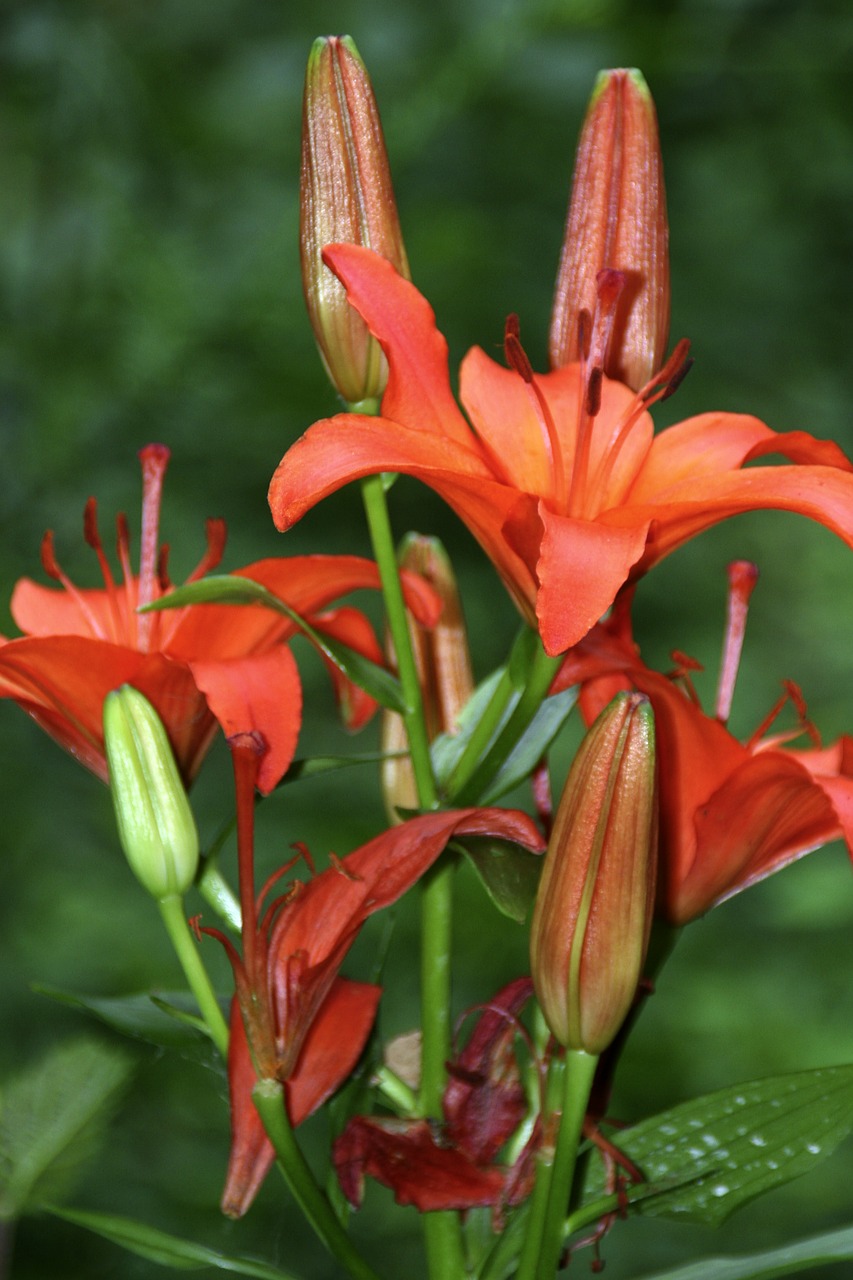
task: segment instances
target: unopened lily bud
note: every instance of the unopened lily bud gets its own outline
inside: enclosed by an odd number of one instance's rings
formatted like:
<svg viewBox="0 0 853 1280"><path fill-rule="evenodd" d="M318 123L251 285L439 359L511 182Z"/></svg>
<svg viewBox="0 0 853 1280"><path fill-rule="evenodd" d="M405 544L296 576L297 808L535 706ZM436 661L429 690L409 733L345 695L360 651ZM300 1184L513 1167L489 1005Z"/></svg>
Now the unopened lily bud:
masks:
<svg viewBox="0 0 853 1280"><path fill-rule="evenodd" d="M168 738L158 714L145 697L129 684L108 694L104 703L104 735L110 782L120 839L131 868L147 891L158 900L181 895L192 885L198 865L199 843L195 822Z"/></svg>
<svg viewBox="0 0 853 1280"><path fill-rule="evenodd" d="M303 286L309 316L329 378L345 401L352 405L381 397L388 376L384 354L357 312L348 304L344 288L322 259L323 248L336 243L351 243L371 248L391 262L408 279L409 270L395 203L381 124L369 76L350 36L316 39L309 56L304 90L300 206L300 246Z"/></svg>
<svg viewBox="0 0 853 1280"><path fill-rule="evenodd" d="M434 588L443 603L438 623L429 631L408 616L414 656L423 695L427 733L430 741L441 733L452 733L456 730L458 715L473 692L473 677L465 623L455 577L449 557L439 539L411 533L402 543L399 554L400 567L421 576ZM408 746L404 722L398 714L386 711L382 718L382 749L387 755L382 767L382 786L386 809L392 823L400 820L399 812L418 808L417 790L410 761L406 755ZM393 648L388 640L389 659L394 662Z"/></svg>
<svg viewBox="0 0 853 1280"><path fill-rule="evenodd" d="M669 239L662 165L655 107L642 74L636 70L609 70L599 74L579 140L569 209L552 313L549 343L550 362L554 369L581 358L579 321L582 311L595 318L599 302L598 276L602 270L620 271L624 277L603 372L640 391L661 368L668 338L670 310Z"/></svg>
<svg viewBox="0 0 853 1280"><path fill-rule="evenodd" d="M584 738L569 774L558 810L544 865L531 925L531 958L534 989L547 1022L556 1039L569 1049L599 1055L615 1037L634 999L647 948L653 910L657 849L657 801L653 713L645 695L621 693L606 707Z"/></svg>

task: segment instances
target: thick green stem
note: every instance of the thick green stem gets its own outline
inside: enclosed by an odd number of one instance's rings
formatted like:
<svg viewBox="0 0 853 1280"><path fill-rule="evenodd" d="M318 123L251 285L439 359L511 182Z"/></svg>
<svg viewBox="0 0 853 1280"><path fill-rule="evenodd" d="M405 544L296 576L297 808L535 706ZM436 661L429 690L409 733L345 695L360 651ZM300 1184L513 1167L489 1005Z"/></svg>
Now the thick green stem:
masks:
<svg viewBox="0 0 853 1280"><path fill-rule="evenodd" d="M432 767L419 678L413 653L395 546L387 508L386 497L381 474L362 480L363 497L373 549L380 575L388 625L396 656L399 678L406 706L404 715L413 769L421 808L437 808L437 793Z"/></svg>
<svg viewBox="0 0 853 1280"><path fill-rule="evenodd" d="M262 1079L255 1085L252 1096L268 1137L275 1150L277 1159L290 1190L313 1229L330 1252L355 1280L379 1280L378 1276L354 1246L317 1183L294 1136L286 1111L283 1087L279 1081L272 1079Z"/></svg>
<svg viewBox="0 0 853 1280"><path fill-rule="evenodd" d="M419 803L424 810L438 807L438 796L431 761L420 683L414 657L382 476L372 476L362 482L363 498L374 552L379 570L388 624L397 659L398 673L406 706L404 717ZM425 1115L440 1118L445 1064L450 1048L450 965L452 914L452 866L439 866L424 881L422 899L421 965L422 987L422 1082L420 1102ZM423 1216L429 1273L433 1280L456 1280L465 1274L460 1221L455 1213L443 1212Z"/></svg>
<svg viewBox="0 0 853 1280"><path fill-rule="evenodd" d="M566 1220L583 1124L598 1058L581 1050L567 1051L562 1112L556 1141L553 1165L550 1172L548 1198L536 1270L530 1274L538 1280L553 1280L564 1244ZM525 1280L520 1270L518 1280Z"/></svg>
<svg viewBox="0 0 853 1280"><path fill-rule="evenodd" d="M223 1058L227 1057L229 1038L229 1031L208 975L200 956L184 913L182 898L171 896L158 901L160 912L174 949L208 1030Z"/></svg>

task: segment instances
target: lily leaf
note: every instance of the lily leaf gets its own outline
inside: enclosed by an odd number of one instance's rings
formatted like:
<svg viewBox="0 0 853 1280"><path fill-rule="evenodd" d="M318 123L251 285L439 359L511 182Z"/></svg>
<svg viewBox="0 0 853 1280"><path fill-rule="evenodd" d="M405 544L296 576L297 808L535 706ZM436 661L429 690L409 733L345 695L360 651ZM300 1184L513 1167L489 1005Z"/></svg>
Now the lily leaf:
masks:
<svg viewBox="0 0 853 1280"><path fill-rule="evenodd" d="M558 694L545 699L531 722L484 792L480 803L489 805L527 778L550 747L575 705L578 697L578 687L573 686Z"/></svg>
<svg viewBox="0 0 853 1280"><path fill-rule="evenodd" d="M48 986L34 985L33 989L38 993L91 1014L107 1025L123 1034L156 1046L178 1050L184 1056L210 1064L218 1060L206 1029L201 1029L195 1019L196 1006L188 993L140 993L117 997L93 997Z"/></svg>
<svg viewBox="0 0 853 1280"><path fill-rule="evenodd" d="M853 1127L853 1064L766 1078L729 1088L680 1105L619 1133L618 1146L640 1169L653 1187L672 1177L692 1176L690 1183L666 1190L637 1204L636 1210L650 1216L678 1217L717 1226L746 1202L810 1170L831 1153ZM602 1194L603 1176L597 1161L592 1163L584 1199Z"/></svg>
<svg viewBox="0 0 853 1280"><path fill-rule="evenodd" d="M482 744L484 752L505 724L520 698L521 694L510 687L506 666L495 670L478 685L457 718L457 730L453 733L444 733L437 736L431 745L432 762L438 783L443 788L449 784L455 769L485 717L489 722L489 729ZM501 697L495 702L496 714L490 715L492 701L500 691Z"/></svg>
<svg viewBox="0 0 853 1280"><path fill-rule="evenodd" d="M132 1064L125 1054L89 1039L80 1039L52 1049L39 1061L3 1086L0 1112L0 1220L10 1220L39 1207L46 1199L55 1200L68 1194L79 1171L94 1152L129 1077Z"/></svg>
<svg viewBox="0 0 853 1280"><path fill-rule="evenodd" d="M385 669L344 644L319 632L287 604L261 584L241 575L213 575L175 589L165 596L142 607L140 613L199 604L261 605L288 618L320 651L339 670L383 706L402 713L406 707L399 681Z"/></svg>
<svg viewBox="0 0 853 1280"><path fill-rule="evenodd" d="M293 1273L286 1272L261 1261L236 1255L227 1255L220 1252L166 1233L141 1223L115 1215L59 1208L47 1206L54 1215L99 1235L129 1251L162 1266L180 1270L218 1269L261 1280L297 1280Z"/></svg>
<svg viewBox="0 0 853 1280"><path fill-rule="evenodd" d="M706 1258L686 1265L644 1276L641 1280L775 1280L779 1277L800 1274L806 1269L853 1259L853 1228L849 1227L825 1233L778 1248L748 1255Z"/></svg>
<svg viewBox="0 0 853 1280"><path fill-rule="evenodd" d="M507 841L484 839L470 839L454 841L454 845L462 849L477 873L493 903L502 914L519 923L525 923L535 898L541 872L541 857Z"/></svg>

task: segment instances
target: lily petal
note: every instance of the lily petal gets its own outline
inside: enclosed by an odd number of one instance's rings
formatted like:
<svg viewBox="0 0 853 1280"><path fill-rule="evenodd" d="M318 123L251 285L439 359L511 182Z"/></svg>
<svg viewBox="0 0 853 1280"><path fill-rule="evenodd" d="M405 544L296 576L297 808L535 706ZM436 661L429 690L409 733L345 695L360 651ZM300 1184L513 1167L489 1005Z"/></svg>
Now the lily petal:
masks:
<svg viewBox="0 0 853 1280"><path fill-rule="evenodd" d="M227 737L256 730L261 733L268 747L260 768L257 784L262 794L268 794L278 783L293 759L301 722L302 700L301 684L295 660L287 645L280 644L263 652L225 661L192 661L188 664L198 688L206 697L208 705Z"/></svg>

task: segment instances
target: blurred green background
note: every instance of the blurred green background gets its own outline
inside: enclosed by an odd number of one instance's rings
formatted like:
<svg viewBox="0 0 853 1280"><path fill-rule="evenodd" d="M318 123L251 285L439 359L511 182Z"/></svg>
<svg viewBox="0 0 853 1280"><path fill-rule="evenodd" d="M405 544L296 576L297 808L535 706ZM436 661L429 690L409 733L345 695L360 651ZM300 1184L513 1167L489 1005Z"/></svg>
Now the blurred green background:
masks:
<svg viewBox="0 0 853 1280"><path fill-rule="evenodd" d="M804 428L850 448L853 222L853 8L792 0L370 0L277 4L262 0L7 0L0 23L0 267L2 271L0 631L15 633L5 605L18 576L38 573L39 538L52 526L61 563L82 584L98 580L80 531L84 499L98 495L104 532L119 509L138 530L138 447L162 439L174 450L162 521L178 580L201 554L204 516L224 515L231 531L226 568L277 553L368 550L357 493L334 496L283 539L271 527L265 489L280 455L313 419L334 410L301 305L296 236L302 73L313 37L348 30L370 68L382 112L412 270L450 341L453 368L473 341L495 351L507 312L519 312L526 348L541 367L577 130L597 69L628 64L643 68L659 108L672 230L673 337L690 336L697 364L660 423L715 407L753 412L780 430ZM853 1059L853 882L846 853L839 846L812 857L692 926L666 970L627 1056L613 1111L627 1120L743 1078ZM31 990L32 982L106 995L178 982L156 915L119 858L106 791L41 737L13 705L0 706L0 1070L8 1075L86 1022ZM654 572L638 592L638 629L647 658L661 662L677 646L708 664L699 688L712 696L722 627L726 562L741 555L761 565L732 727L747 735L776 698L781 677L797 679L826 738L851 728L851 554L825 531L792 516L762 513L711 531ZM140 1048L134 1088L74 1203L123 1213L233 1251L257 1251L318 1280L338 1274L306 1236L274 1176L244 1224L224 1223L215 1210L227 1154L227 1108L222 1074ZM719 1233L646 1221L617 1226L605 1249L613 1280L703 1253L764 1247L817 1228L850 1222L851 1143L811 1176L741 1212ZM382 813L371 769L358 767L332 781L310 781L273 797L262 813L262 861L274 867L294 839L342 853L375 831ZM396 528L441 533L457 559L479 677L502 659L518 623L494 575L469 537L429 492L404 479L391 494ZM18 1280L165 1274L67 1225L39 1217L19 1225L12 1275ZM463 875L457 1010L483 998L526 966L524 936L499 919ZM379 1265L399 1252L411 1277L422 1275L414 1211L385 1216L391 1197L374 1187L356 1228ZM403 1031L416 1019L412 904L400 908L384 1031ZM299 753L345 749L318 659L299 649L310 715ZM204 838L217 829L229 772L220 743L194 792ZM351 969L368 962L376 933L368 933ZM321 1120L306 1127L317 1153L325 1140ZM353 747L375 747L374 728Z"/></svg>

